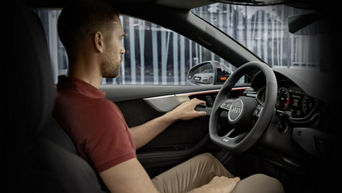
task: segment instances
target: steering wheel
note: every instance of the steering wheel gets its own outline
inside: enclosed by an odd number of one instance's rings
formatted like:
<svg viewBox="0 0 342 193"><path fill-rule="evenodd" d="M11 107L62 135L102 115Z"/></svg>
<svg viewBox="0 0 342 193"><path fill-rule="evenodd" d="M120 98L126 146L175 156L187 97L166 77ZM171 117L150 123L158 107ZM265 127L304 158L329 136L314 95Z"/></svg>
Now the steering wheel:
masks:
<svg viewBox="0 0 342 193"><path fill-rule="evenodd" d="M241 66L229 77L221 88L214 102L209 121L209 131L210 139L216 144L224 148L234 152L242 152L247 150L255 144L268 126L273 116L277 99L277 83L275 75L273 71L269 66L262 62L252 61ZM238 98L230 98L231 90L242 76L253 70L261 71L265 75L266 81L265 102L263 103L258 102L255 97L241 96ZM223 126L221 116L228 116L228 128Z"/></svg>

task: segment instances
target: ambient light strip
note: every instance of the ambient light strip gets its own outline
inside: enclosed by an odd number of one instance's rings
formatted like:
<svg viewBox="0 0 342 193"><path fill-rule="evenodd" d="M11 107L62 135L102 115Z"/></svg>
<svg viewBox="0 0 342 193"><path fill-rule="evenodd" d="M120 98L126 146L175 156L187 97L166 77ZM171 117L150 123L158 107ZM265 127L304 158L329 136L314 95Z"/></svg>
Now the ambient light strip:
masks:
<svg viewBox="0 0 342 193"><path fill-rule="evenodd" d="M190 100L189 96L203 95L208 94L217 93L221 90L217 89L216 89L214 90L200 91L185 93L166 95L154 97L144 98L145 103L146 102L155 109L160 112L169 112L180 104L186 101ZM250 87L240 87L238 88L233 88L232 91L242 90L246 90Z"/></svg>

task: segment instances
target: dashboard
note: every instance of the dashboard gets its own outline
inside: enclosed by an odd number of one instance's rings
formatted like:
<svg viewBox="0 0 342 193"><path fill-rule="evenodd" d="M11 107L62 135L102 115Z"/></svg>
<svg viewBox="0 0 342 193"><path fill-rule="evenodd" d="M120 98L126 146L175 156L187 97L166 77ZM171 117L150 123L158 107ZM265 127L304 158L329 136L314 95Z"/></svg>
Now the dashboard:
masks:
<svg viewBox="0 0 342 193"><path fill-rule="evenodd" d="M321 72L316 72L305 70L281 68L283 69L274 69L278 88L277 93L276 112L268 128L260 142L263 146L264 150L268 148L273 152L275 151L286 157L286 160L281 160L282 164L294 166L305 159L303 155L308 155L318 157L324 154L327 150L327 144L333 143L332 137L329 133L330 131L328 127L329 121L328 115L330 102L327 96L329 90L327 88L329 76ZM266 88L265 89L266 81L265 76L261 73L257 73L252 77L251 88L252 92L256 98L258 104L264 104L266 100L265 96ZM291 165L290 161L296 163ZM268 158L273 161L273 158Z"/></svg>
<svg viewBox="0 0 342 193"><path fill-rule="evenodd" d="M311 122L319 116L322 117L321 111L323 107L322 104L328 103L329 101L325 95L327 92L324 86L328 85L326 76L322 76L322 73L309 71L309 70L286 69L280 68L282 69L274 69L277 80L278 90L277 97L276 110L278 114L287 118L291 123L307 123ZM263 104L265 100L265 91L266 79L262 73L256 73L252 80L251 86L256 94L256 96L258 103Z"/></svg>
<svg viewBox="0 0 342 193"><path fill-rule="evenodd" d="M309 119L310 115L312 115L317 105L317 99L314 98L308 95L300 88L290 81L279 81L278 84L278 93L276 107L277 111L285 114L290 118L288 119L296 121ZM257 101L261 104L263 104L265 100L265 86L257 92Z"/></svg>
<svg viewBox="0 0 342 193"><path fill-rule="evenodd" d="M325 93L328 93L325 76L321 76L315 72L293 69L287 69L274 69L278 87L277 94L276 111L257 145L252 150L266 159L270 161L291 169L305 168L306 158L319 157L326 152L331 140L327 126L329 122L327 115L329 112L329 98L325 97ZM263 73L253 72L250 85L240 90L235 90L226 97L232 99L244 96L256 98L258 104L264 104L266 100L265 96L266 90L266 80ZM206 92L201 94L197 94L195 97L206 101L209 108L213 105L217 92ZM221 130L219 131L220 135L225 135L227 130L230 126L228 123L227 113L222 111L220 120Z"/></svg>

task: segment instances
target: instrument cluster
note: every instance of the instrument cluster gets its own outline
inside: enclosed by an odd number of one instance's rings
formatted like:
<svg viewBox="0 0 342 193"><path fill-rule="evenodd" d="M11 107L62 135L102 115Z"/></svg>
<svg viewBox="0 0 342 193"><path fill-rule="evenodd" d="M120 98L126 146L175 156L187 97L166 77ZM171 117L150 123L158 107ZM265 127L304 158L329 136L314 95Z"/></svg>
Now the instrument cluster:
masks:
<svg viewBox="0 0 342 193"><path fill-rule="evenodd" d="M289 118L293 120L302 120L306 119L311 115L315 108L317 103L315 99L311 97L304 93L300 88L296 86L291 86L281 85L278 89L277 103L276 106L277 111L279 111L289 115ZM257 99L259 103L263 104L265 100L265 87L261 89L260 89L257 94Z"/></svg>

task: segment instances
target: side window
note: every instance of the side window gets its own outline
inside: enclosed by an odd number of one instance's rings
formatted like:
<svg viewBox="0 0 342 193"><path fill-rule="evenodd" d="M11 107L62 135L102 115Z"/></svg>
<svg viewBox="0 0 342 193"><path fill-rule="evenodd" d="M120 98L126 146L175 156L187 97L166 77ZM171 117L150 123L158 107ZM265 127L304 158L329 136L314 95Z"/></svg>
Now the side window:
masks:
<svg viewBox="0 0 342 193"><path fill-rule="evenodd" d="M189 39L175 32L150 22L121 14L120 18L126 35L122 42L126 52L122 61L120 77L114 78L104 78L102 84L117 84L122 85L126 84L145 85L191 85L187 80L187 76L189 69L199 64L209 61L216 61L227 67L232 71L235 69L231 64ZM68 65L67 55L63 46L58 37L57 30L57 21L60 10L37 10L36 12L41 19L45 31L53 67L56 81L58 75L66 74Z"/></svg>

